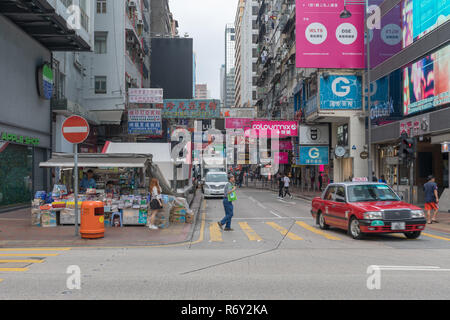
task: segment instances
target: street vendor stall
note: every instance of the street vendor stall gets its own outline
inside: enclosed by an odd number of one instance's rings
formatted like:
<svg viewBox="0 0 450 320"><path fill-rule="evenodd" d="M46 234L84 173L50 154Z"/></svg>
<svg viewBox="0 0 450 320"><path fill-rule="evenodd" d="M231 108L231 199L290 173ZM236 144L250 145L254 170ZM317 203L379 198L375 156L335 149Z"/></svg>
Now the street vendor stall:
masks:
<svg viewBox="0 0 450 320"><path fill-rule="evenodd" d="M83 201L100 201L104 203L105 225L110 226L137 225L146 226L150 200L149 187L151 178L155 177L156 169L152 167L152 155L146 154L78 154L78 165L81 169L78 179L82 181L78 200L79 209ZM73 190L73 176L74 158L72 154L55 153L49 161L41 163L39 167L55 168L57 172L56 177L56 183L50 197L44 193L37 193L32 204L32 224L45 227L59 225L75 225L75 202ZM183 206L186 214L191 214L189 207L184 199L176 197L170 194L170 190L166 190L162 200L166 203L164 210L159 214L156 224L161 228L167 228L172 215ZM87 177L82 178L85 173L89 173ZM185 217L184 222L192 219Z"/></svg>

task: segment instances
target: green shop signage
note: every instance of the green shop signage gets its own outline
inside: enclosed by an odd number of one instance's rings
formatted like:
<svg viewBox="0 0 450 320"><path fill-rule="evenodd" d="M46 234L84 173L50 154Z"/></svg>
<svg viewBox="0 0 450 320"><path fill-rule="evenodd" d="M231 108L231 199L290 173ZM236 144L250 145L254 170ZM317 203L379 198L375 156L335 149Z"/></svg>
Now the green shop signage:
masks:
<svg viewBox="0 0 450 320"><path fill-rule="evenodd" d="M50 100L53 94L54 86L54 80L53 71L50 65L48 64L43 64L42 66L38 68L37 73L37 78L39 94L42 98L49 100Z"/></svg>
<svg viewBox="0 0 450 320"><path fill-rule="evenodd" d="M2 141L13 142L20 144L36 146L38 146L40 142L38 138L30 137L29 137L3 132L0 137Z"/></svg>

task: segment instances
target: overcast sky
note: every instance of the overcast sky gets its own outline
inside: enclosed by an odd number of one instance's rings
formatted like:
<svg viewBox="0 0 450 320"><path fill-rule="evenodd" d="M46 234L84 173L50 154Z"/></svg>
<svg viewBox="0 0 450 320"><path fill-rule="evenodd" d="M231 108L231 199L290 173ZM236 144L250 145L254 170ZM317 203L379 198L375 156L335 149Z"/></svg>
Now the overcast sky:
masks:
<svg viewBox="0 0 450 320"><path fill-rule="evenodd" d="M186 31L194 41L194 51L197 56L197 83L207 83L212 98L220 99L220 66L225 63L225 27L226 23L234 23L238 0L169 0L169 6L175 20L179 21L179 31L181 38Z"/></svg>

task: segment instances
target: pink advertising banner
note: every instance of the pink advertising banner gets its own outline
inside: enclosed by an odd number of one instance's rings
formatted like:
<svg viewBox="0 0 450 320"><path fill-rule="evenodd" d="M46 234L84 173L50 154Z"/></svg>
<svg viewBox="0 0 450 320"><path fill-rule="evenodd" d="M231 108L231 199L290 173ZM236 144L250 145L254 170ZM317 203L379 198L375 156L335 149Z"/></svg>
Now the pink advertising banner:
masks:
<svg viewBox="0 0 450 320"><path fill-rule="evenodd" d="M344 10L344 0L296 0L296 68L364 68L364 1L347 1L346 10L351 13L350 17L341 18L341 14Z"/></svg>
<svg viewBox="0 0 450 320"><path fill-rule="evenodd" d="M251 122L255 120L251 118L226 118L225 121L225 129L237 129L245 127L249 127L251 126Z"/></svg>
<svg viewBox="0 0 450 320"><path fill-rule="evenodd" d="M251 129L255 130L258 136L260 136L260 130L267 130L267 134L273 135L277 134L281 137L287 137L298 136L298 125L297 121L252 121Z"/></svg>
<svg viewBox="0 0 450 320"><path fill-rule="evenodd" d="M275 161L278 161L279 164L287 164L289 163L289 159L288 154L287 152L275 152Z"/></svg>
<svg viewBox="0 0 450 320"><path fill-rule="evenodd" d="M279 150L291 150L293 149L293 145L291 141L279 141Z"/></svg>

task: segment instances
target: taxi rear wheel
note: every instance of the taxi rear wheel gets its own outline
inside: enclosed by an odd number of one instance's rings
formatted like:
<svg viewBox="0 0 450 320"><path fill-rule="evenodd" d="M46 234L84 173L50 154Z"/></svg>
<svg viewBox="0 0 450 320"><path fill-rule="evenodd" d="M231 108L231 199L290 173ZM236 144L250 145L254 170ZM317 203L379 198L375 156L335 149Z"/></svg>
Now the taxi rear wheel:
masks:
<svg viewBox="0 0 450 320"><path fill-rule="evenodd" d="M359 220L354 217L353 216L350 222L348 232L352 238L357 240L362 239L363 235L363 233L361 232Z"/></svg>
<svg viewBox="0 0 450 320"><path fill-rule="evenodd" d="M318 222L320 229L325 230L329 229L329 224L328 226L325 222L324 216L320 211L319 213L318 218Z"/></svg>
<svg viewBox="0 0 450 320"><path fill-rule="evenodd" d="M416 239L421 235L421 231L414 231L412 232L405 232L404 235L409 239Z"/></svg>

